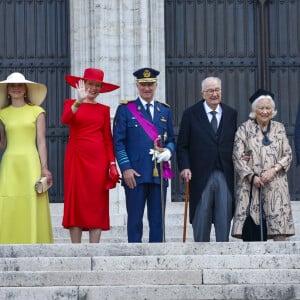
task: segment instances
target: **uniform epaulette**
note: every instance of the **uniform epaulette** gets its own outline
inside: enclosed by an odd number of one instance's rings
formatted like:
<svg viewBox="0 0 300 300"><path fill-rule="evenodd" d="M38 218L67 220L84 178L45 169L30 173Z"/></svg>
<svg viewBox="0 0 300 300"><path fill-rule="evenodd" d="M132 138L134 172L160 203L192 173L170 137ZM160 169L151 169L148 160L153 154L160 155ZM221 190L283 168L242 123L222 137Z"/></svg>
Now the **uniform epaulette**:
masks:
<svg viewBox="0 0 300 300"><path fill-rule="evenodd" d="M170 107L170 105L165 102L160 101L156 100L155 101L167 107Z"/></svg>
<svg viewBox="0 0 300 300"><path fill-rule="evenodd" d="M120 104L128 104L130 102L135 101L135 99L131 100L122 100L121 99Z"/></svg>

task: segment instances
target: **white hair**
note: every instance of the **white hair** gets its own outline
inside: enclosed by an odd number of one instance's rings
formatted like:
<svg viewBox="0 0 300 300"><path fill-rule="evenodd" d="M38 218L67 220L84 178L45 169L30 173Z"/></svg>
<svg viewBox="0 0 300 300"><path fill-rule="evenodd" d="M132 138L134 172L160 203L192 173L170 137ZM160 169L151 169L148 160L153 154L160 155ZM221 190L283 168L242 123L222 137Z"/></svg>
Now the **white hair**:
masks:
<svg viewBox="0 0 300 300"><path fill-rule="evenodd" d="M200 91L204 92L208 81L216 81L220 87L221 89L221 79L218 77L206 77L203 81L202 79L201 86L202 90Z"/></svg>
<svg viewBox="0 0 300 300"><path fill-rule="evenodd" d="M250 112L249 117L252 119L256 119L256 115L255 110L258 104L262 99L266 99L266 98L270 101L272 108L272 114L271 118L274 118L277 114L277 110L275 108L275 103L273 99L270 95L262 95L255 99L251 106L252 110L252 112Z"/></svg>

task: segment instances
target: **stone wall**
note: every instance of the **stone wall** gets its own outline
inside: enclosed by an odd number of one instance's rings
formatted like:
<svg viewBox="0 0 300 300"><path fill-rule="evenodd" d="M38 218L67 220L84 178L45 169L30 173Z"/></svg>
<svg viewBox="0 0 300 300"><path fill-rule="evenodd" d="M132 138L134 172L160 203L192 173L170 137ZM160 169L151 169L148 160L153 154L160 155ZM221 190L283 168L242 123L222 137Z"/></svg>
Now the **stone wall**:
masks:
<svg viewBox="0 0 300 300"><path fill-rule="evenodd" d="M101 95L98 100L111 107L111 115L113 116L120 99L133 99L137 96L134 78L132 74L138 68L147 66L155 68L161 71L157 93L157 98L164 102L165 96L165 84L164 80L165 68L164 27L164 1L158 0L134 0L130 1L118 0L72 0L70 3L71 25L70 39L71 55L71 73L77 75L82 75L85 68L90 67L94 67L103 69L105 73L105 81L111 82L122 86L119 90L106 94Z"/></svg>

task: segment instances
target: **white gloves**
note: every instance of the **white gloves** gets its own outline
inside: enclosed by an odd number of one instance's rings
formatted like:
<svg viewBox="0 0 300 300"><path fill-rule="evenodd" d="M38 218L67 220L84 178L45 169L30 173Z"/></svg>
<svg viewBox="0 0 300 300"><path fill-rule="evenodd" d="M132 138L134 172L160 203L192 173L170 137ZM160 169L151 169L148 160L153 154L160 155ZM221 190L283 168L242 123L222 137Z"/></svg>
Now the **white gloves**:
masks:
<svg viewBox="0 0 300 300"><path fill-rule="evenodd" d="M154 161L158 156L159 152L157 150L151 149L149 151L150 156L151 154L152 156L152 161Z"/></svg>
<svg viewBox="0 0 300 300"><path fill-rule="evenodd" d="M172 155L170 150L166 148L165 148L163 152L160 152L156 150L152 149L150 149L149 154L152 155L152 160L153 160L157 159L157 163L159 163L163 161L169 161Z"/></svg>
<svg viewBox="0 0 300 300"><path fill-rule="evenodd" d="M172 155L170 150L166 148L163 152L159 152L157 156L157 162L159 163L163 161L166 162L170 160L171 156Z"/></svg>

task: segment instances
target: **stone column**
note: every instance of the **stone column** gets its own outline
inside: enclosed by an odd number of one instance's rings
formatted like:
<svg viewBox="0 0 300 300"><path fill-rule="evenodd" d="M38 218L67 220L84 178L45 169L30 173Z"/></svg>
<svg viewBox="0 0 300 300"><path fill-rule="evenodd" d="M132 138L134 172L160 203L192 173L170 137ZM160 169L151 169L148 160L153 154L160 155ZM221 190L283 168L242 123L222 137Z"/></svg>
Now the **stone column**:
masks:
<svg viewBox="0 0 300 300"><path fill-rule="evenodd" d="M165 60L164 37L164 1L158 0L133 0L129 1L119 0L70 0L71 17L70 36L71 58L71 73L75 75L82 75L85 68L90 67L94 67L103 69L105 73L105 81L121 85L120 89L111 93L100 95L99 100L105 104L111 106L111 113L113 116L120 99L133 99L137 97L134 78L132 74L135 70L141 67L152 67L158 69L161 73L159 77L158 87L156 97L161 101L165 101Z"/></svg>

